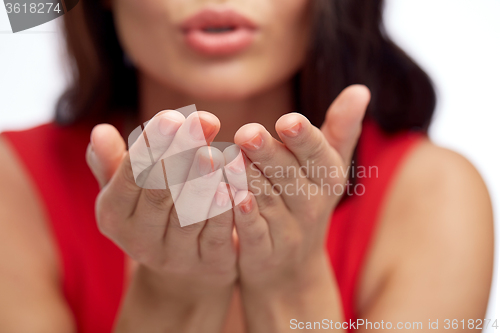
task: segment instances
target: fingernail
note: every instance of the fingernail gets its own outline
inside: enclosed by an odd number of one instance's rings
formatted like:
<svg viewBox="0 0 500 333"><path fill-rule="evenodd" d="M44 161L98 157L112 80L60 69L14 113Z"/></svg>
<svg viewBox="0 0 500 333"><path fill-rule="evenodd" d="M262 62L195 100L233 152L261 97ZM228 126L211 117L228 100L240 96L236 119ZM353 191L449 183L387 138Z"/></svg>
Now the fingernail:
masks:
<svg viewBox="0 0 500 333"><path fill-rule="evenodd" d="M199 116L195 117L191 120L190 130L190 133L194 139L199 140L197 141L204 140L205 140L213 135L216 129L216 125L205 119Z"/></svg>
<svg viewBox="0 0 500 333"><path fill-rule="evenodd" d="M222 207L226 207L228 204L230 199L228 193L227 194L227 189L225 186L226 191L222 190L217 190L216 194L215 195L215 200L217 205L222 208Z"/></svg>
<svg viewBox="0 0 500 333"><path fill-rule="evenodd" d="M162 116L162 118L160 118L158 126L159 128L160 133L165 136L171 136L176 133L176 132L179 128L181 125L181 123L168 117L169 116Z"/></svg>
<svg viewBox="0 0 500 333"><path fill-rule="evenodd" d="M247 195L247 198L240 204L240 208L241 212L245 214L249 214L252 210L253 205L252 203L252 199L250 195Z"/></svg>
<svg viewBox="0 0 500 333"><path fill-rule="evenodd" d="M213 161L210 157L206 156L203 154L199 154L198 157L198 169L200 176L208 175L214 171Z"/></svg>
<svg viewBox="0 0 500 333"><path fill-rule="evenodd" d="M300 132L302 129L302 124L299 122L289 128L282 131L282 133L288 137L292 138L297 137Z"/></svg>
<svg viewBox="0 0 500 333"><path fill-rule="evenodd" d="M218 161L214 161L210 152L209 150L209 154L208 156L204 154L203 153L198 155L198 169L200 176L204 177L205 178L209 178L215 175L215 171L217 171L220 167L219 163Z"/></svg>
<svg viewBox="0 0 500 333"><path fill-rule="evenodd" d="M250 150L254 151L260 149L263 143L263 140L260 134L258 134L250 140L241 145L248 150Z"/></svg>
<svg viewBox="0 0 500 333"><path fill-rule="evenodd" d="M237 157L226 166L227 170L228 168L232 173L237 174L243 174L245 171L245 164L242 156L241 153L240 153Z"/></svg>

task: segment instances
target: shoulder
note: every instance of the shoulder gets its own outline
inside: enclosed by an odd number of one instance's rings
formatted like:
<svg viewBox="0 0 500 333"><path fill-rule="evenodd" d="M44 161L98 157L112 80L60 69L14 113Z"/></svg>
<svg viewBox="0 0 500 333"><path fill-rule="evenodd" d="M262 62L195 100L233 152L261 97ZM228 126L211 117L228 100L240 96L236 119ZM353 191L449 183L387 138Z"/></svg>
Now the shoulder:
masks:
<svg viewBox="0 0 500 333"><path fill-rule="evenodd" d="M409 210L407 214L411 211L422 217L424 213L429 218L437 219L443 223L448 220L443 217L456 218L454 226L459 226L455 223L470 224L469 227L490 229L493 220L491 203L486 185L476 168L463 156L453 151L438 146L427 140L422 140L409 154L403 164L399 174L395 175L396 181L389 196L389 200L399 203ZM437 225L428 225L423 221L418 224L424 228Z"/></svg>
<svg viewBox="0 0 500 333"><path fill-rule="evenodd" d="M414 148L405 161L388 196L385 212L386 222L401 232L403 242L400 245L407 251L420 251L422 244L436 256L443 255L443 260L456 258L460 255L462 260L484 261L484 267L491 266L493 250L493 217L491 201L486 185L476 168L463 156L453 151L437 146L428 140L424 140Z"/></svg>
<svg viewBox="0 0 500 333"><path fill-rule="evenodd" d="M449 315L459 313L465 315L482 317L486 308L491 280L493 265L493 217L491 203L487 188L479 173L467 159L456 152L437 146L425 138L408 153L394 177L386 197L379 221L378 232L374 240L367 267L381 278L376 282L365 282L371 290L377 290L382 285L392 281L385 296L375 296L376 292L364 300L364 305L375 302L376 298L393 301L402 295L408 298L404 306L410 311L416 307L428 304L430 315L443 313L442 309L447 309Z"/></svg>
<svg viewBox="0 0 500 333"><path fill-rule="evenodd" d="M0 137L0 180L0 260L4 263L10 259L4 256L10 252L3 247L19 245L18 259L35 260L44 263L44 270L55 271L55 255L49 240L49 233L41 201L37 196L27 171L8 141L1 134Z"/></svg>
<svg viewBox="0 0 500 333"><path fill-rule="evenodd" d="M10 215L15 215L14 210L18 214L29 214L33 211L37 211L36 215L40 215L38 219L40 221L42 214L40 204L36 198L34 189L31 185L29 179L29 175L10 141L6 139L4 133L0 137L0 159L3 163L0 163L0 198L1 212L6 215L8 210ZM4 223L7 221L4 219L0 219Z"/></svg>
<svg viewBox="0 0 500 333"><path fill-rule="evenodd" d="M70 320L50 321L51 318L69 318L62 296L58 289L59 282L57 257L41 202L32 185L28 174L14 150L4 136L0 134L0 193L0 293L2 297L0 306L5 310L0 315L0 322L3 330L17 331L22 330L32 331L43 327L60 326L72 330ZM27 314L30 319L26 320Z"/></svg>
<svg viewBox="0 0 500 333"><path fill-rule="evenodd" d="M24 143L16 148L3 132L0 136L0 178L0 231L0 238L6 238L19 237L20 243L26 245L20 249L22 254L37 256L37 261L43 262L44 269L53 272L57 270L56 256L42 199L38 194L29 171L27 167L20 156L20 150L24 149ZM11 132L20 137L24 137L23 132ZM0 244L11 244L11 242L0 242ZM2 251L0 247L0 256Z"/></svg>

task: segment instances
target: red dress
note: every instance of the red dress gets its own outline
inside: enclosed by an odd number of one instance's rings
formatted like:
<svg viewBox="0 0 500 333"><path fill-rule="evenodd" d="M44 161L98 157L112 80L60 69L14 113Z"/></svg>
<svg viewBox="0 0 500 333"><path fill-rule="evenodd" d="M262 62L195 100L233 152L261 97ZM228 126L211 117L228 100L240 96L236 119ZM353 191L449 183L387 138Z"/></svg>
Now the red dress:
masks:
<svg viewBox="0 0 500 333"><path fill-rule="evenodd" d="M85 154L90 135L91 127L83 124L63 127L50 123L29 130L3 133L3 137L9 142L26 169L45 208L56 243L63 274L61 287L80 333L110 333L124 292L125 258L120 249L98 231L94 214L94 203L99 190L98 185L85 162ZM368 247L375 231L377 220L389 185L406 154L422 139L424 135L408 131L390 136L385 135L372 123L366 122L358 147L358 167L354 170L361 171L364 166L366 173L359 178L357 192L364 195L351 197L341 203L332 215L331 224L327 242L327 248L340 290L346 321L356 320L355 303L356 287Z"/></svg>

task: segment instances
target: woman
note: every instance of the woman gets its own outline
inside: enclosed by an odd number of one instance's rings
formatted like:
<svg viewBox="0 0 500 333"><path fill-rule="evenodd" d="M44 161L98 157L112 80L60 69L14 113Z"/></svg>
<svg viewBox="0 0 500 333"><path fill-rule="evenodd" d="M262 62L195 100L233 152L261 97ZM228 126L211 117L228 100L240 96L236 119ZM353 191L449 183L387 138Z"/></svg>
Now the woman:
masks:
<svg viewBox="0 0 500 333"><path fill-rule="evenodd" d="M76 79L58 105L57 124L48 124L28 131L4 133L0 143L0 248L2 267L0 278L0 327L2 332L286 332L296 330L412 329L445 331L453 320L466 322L459 330L478 329L476 319L484 318L492 273L492 212L487 190L476 170L461 156L432 144L426 136L435 103L433 87L424 72L386 37L381 22L383 1L370 0L134 1L84 1L65 16L66 39ZM143 189L136 184L124 139L135 127L153 118L151 130L166 151L173 145L184 149L191 141L233 141L242 148L247 178L258 181L246 191L217 185L208 200L221 214L208 214L206 220L182 228L169 189ZM227 162L223 152L201 148L189 169L189 176L202 176L198 163L211 163L209 171L221 177L220 169ZM277 176L263 171L288 166L309 171L315 167L357 170L331 177L314 174ZM300 185L343 186L348 194L301 191ZM192 104L207 111L185 117L180 112L164 111ZM276 184L291 185L292 193L259 191ZM192 123L201 123L203 135L188 135ZM208 190L190 189L189 198L206 196ZM192 209L199 209L199 201L193 200Z"/></svg>

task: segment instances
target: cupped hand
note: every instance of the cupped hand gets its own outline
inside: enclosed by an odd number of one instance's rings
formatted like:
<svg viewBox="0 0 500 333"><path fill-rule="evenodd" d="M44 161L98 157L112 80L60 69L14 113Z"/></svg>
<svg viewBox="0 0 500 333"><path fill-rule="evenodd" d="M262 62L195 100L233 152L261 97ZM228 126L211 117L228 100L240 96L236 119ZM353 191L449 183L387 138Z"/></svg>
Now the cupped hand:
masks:
<svg viewBox="0 0 500 333"><path fill-rule="evenodd" d="M127 152L124 141L117 130L110 125L99 125L93 130L87 156L88 163L102 187L96 202L96 217L100 231L112 240L139 264L140 268L151 273L162 289L186 298L191 293L230 288L236 279L236 253L232 239L233 221L230 198L226 187L222 182L222 169L224 158L221 152L207 146L219 131L220 123L216 117L206 112L196 112L186 118L178 111L165 111L158 114L145 126L145 136L139 136ZM147 168L147 163L151 158L153 164ZM180 225L191 224L184 227Z"/></svg>
<svg viewBox="0 0 500 333"><path fill-rule="evenodd" d="M246 124L235 134L235 141L244 151L249 186L247 191L237 189L236 198L240 203L235 209L235 221L239 242L239 272L244 299L261 299L252 303L254 309L265 308L280 298L297 303L303 308L315 309L314 305L302 304L307 297L296 299L289 296L320 287L313 304L327 304L330 300L320 301L317 296L323 294L328 298L334 299L335 287L325 250L325 236L332 211L343 195L352 155L360 133L362 120L370 98L369 90L363 86L351 86L342 92L328 110L325 122L321 129L314 126L302 115L293 113L282 116L276 123L276 130L282 142L276 141L264 127L258 124Z"/></svg>

